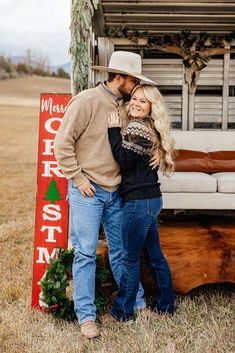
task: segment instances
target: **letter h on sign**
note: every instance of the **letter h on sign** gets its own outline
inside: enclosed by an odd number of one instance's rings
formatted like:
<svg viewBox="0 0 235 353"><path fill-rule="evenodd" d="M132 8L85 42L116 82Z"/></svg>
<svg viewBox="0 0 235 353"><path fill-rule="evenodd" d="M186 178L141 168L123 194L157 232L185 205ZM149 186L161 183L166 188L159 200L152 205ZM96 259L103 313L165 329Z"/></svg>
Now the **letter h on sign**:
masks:
<svg viewBox="0 0 235 353"><path fill-rule="evenodd" d="M32 306L35 308L41 308L39 303L40 289L39 283L47 268L50 258L55 258L59 248L67 249L68 239L68 211L67 192L68 184L66 179L60 171L54 155L54 139L62 119L67 106L71 98L71 94L42 94L40 102L40 115L39 132L38 155L37 191L36 202L35 238L34 245L33 278L32 295Z"/></svg>

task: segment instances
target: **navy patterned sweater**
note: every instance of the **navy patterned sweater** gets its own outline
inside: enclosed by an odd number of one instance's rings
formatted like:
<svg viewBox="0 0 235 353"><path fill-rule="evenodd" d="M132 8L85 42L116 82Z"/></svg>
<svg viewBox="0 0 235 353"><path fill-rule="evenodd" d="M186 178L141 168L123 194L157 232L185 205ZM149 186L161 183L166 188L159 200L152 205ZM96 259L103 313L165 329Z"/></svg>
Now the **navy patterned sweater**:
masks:
<svg viewBox="0 0 235 353"><path fill-rule="evenodd" d="M108 134L113 154L116 160L120 165L122 180L120 187L120 193L125 203L130 200L161 197L160 184L158 181L158 177L157 170L152 170L149 164L152 154L152 149L153 143L150 126L145 121L139 120L131 120L122 136L121 133L121 128L117 127L108 128Z"/></svg>

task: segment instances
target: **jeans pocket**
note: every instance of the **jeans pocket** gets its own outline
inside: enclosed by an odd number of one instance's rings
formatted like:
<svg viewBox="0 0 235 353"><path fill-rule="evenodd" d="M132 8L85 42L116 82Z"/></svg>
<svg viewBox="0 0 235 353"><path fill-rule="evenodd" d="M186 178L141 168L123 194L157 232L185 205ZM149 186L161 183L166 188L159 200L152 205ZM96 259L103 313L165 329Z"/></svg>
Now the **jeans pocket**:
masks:
<svg viewBox="0 0 235 353"><path fill-rule="evenodd" d="M78 186L75 185L72 181L73 180L69 180L68 195L69 202L78 198L82 198L82 195L78 187Z"/></svg>
<svg viewBox="0 0 235 353"><path fill-rule="evenodd" d="M130 200L126 202L124 202L123 207L123 212L126 214L131 215L136 212L137 207L138 203L138 200Z"/></svg>
<svg viewBox="0 0 235 353"><path fill-rule="evenodd" d="M154 217L157 217L161 211L163 203L162 197L158 198L147 199L147 214Z"/></svg>

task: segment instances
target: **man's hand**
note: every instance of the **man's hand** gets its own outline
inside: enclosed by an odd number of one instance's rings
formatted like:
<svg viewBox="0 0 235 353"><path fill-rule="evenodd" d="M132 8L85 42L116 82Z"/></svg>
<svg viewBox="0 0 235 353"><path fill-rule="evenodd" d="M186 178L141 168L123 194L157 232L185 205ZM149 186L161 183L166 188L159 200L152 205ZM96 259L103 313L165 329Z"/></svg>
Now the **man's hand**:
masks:
<svg viewBox="0 0 235 353"><path fill-rule="evenodd" d="M111 112L109 116L108 117L108 126L109 128L116 127L122 127L122 124L119 116L117 112Z"/></svg>
<svg viewBox="0 0 235 353"><path fill-rule="evenodd" d="M149 162L150 167L152 167L152 169L156 169L159 165L162 157L162 150L160 148L156 148L155 152L154 150L154 154L153 156L150 160L150 164Z"/></svg>
<svg viewBox="0 0 235 353"><path fill-rule="evenodd" d="M89 180L87 180L84 182L79 186L78 185L79 190L81 193L83 197L88 197L86 196L93 197L96 191L95 187L91 184Z"/></svg>

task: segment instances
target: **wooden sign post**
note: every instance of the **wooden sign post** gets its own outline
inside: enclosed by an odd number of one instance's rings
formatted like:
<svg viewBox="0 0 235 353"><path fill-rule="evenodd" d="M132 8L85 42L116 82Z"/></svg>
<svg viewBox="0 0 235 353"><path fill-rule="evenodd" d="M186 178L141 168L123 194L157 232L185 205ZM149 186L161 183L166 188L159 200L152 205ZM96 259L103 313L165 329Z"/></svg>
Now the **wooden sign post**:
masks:
<svg viewBox="0 0 235 353"><path fill-rule="evenodd" d="M36 203L35 236L34 249L33 272L32 303L33 308L41 308L39 301L40 288L39 283L46 270L50 258L55 258L59 248L67 248L68 236L68 209L67 192L68 184L66 179L59 169L57 162L54 155L54 139L62 119L66 110L67 105L71 98L71 94L42 94L40 102L40 115L39 132L38 155L37 190Z"/></svg>

